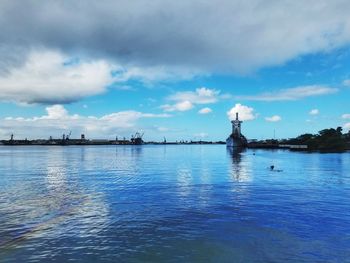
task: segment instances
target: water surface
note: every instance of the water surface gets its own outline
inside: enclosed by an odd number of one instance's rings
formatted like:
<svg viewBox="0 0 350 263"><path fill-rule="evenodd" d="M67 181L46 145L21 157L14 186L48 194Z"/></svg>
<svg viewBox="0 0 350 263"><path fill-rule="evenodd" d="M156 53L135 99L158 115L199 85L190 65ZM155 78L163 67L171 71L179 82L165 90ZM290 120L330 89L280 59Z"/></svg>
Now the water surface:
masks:
<svg viewBox="0 0 350 263"><path fill-rule="evenodd" d="M350 154L312 154L283 151L249 150L239 153L231 153L222 145L156 145L141 146L106 146L0 147L0 262L219 262L350 262ZM267 168L273 164L278 171L271 171Z"/></svg>

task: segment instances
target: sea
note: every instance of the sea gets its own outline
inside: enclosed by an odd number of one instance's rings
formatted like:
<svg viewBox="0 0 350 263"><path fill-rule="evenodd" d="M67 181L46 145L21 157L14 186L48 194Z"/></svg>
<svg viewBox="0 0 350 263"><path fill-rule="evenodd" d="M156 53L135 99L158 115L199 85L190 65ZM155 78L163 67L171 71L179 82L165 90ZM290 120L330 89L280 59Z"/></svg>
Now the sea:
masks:
<svg viewBox="0 0 350 263"><path fill-rule="evenodd" d="M253 150L235 151L227 149L224 145L165 145L109 146L0 146L0 262L350 262L350 153L317 153L293 152L286 150Z"/></svg>

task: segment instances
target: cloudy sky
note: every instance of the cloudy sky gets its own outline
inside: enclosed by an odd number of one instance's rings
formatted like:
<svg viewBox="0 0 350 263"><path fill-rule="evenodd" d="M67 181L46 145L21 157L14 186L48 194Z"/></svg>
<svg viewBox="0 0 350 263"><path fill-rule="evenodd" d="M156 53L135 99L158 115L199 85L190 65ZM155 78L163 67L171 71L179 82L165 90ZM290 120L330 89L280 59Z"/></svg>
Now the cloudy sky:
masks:
<svg viewBox="0 0 350 263"><path fill-rule="evenodd" d="M350 2L346 0L327 0L294 1L259 0L173 1L168 0L68 1L0 0L0 139L6 139L13 132L16 138L55 137L72 130L72 137L79 137L82 132L89 138L113 138L117 136L129 137L132 132L145 131L145 140L188 140L193 139L224 140L231 131L229 120L238 112L244 121L243 132L249 138L272 138L275 132L277 138L293 137L306 132L315 132L324 128L341 126L346 130L350 130Z"/></svg>

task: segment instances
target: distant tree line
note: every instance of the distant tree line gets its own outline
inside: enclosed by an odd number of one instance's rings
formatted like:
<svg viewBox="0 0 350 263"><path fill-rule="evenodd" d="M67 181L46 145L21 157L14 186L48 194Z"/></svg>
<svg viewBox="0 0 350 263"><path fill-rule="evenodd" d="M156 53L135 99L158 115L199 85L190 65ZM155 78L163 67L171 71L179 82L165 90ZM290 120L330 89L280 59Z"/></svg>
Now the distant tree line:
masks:
<svg viewBox="0 0 350 263"><path fill-rule="evenodd" d="M344 151L350 149L350 132L343 134L342 131L343 131L341 127L337 127L336 129L332 128L328 129L324 129L318 132L318 134L312 134L308 133L304 134L292 139L284 140L280 143L291 144L302 145L300 144L308 145L308 149L317 151L334 152L339 152Z"/></svg>

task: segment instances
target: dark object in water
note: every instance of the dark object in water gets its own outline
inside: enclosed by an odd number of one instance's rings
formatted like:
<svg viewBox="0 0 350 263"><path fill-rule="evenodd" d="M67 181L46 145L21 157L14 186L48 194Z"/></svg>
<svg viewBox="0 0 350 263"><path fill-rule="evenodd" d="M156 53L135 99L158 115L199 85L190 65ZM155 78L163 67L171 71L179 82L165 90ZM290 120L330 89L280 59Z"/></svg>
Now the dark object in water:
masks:
<svg viewBox="0 0 350 263"><path fill-rule="evenodd" d="M270 166L270 171L277 172L281 172L284 170L278 169L273 169L276 167L273 165Z"/></svg>

